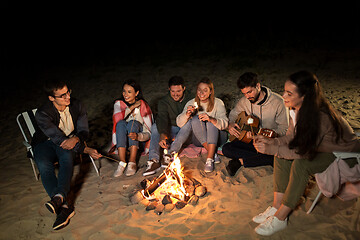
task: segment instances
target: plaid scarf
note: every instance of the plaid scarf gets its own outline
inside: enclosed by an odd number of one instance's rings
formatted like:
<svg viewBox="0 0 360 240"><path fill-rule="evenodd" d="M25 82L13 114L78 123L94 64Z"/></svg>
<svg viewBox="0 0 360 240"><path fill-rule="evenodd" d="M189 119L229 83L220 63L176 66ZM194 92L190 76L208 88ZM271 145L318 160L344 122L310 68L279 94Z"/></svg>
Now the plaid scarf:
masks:
<svg viewBox="0 0 360 240"><path fill-rule="evenodd" d="M118 153L116 146L117 141L116 140L116 127L117 123L125 118L125 111L127 107L127 105L121 100L117 100L114 105L113 119L112 140L111 149L110 147L109 153ZM151 128L153 121L153 117L152 112L149 106L145 101L141 100L140 101L140 114L144 122L144 123L143 127L146 127L149 131L151 134ZM150 138L145 144L145 149L144 154L146 154L149 152L150 142Z"/></svg>

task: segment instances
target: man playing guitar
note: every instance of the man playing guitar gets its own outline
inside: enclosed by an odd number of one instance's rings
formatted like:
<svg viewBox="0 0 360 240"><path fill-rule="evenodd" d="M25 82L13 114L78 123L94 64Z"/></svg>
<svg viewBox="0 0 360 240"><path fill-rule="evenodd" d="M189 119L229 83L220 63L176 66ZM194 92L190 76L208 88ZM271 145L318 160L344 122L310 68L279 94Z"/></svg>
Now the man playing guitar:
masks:
<svg viewBox="0 0 360 240"><path fill-rule="evenodd" d="M229 125L228 130L232 141L225 144L222 149L224 155L232 159L226 168L230 176L234 176L239 168L243 165L245 167L252 167L268 165L273 165L273 156L259 153L255 149L251 140L253 134L258 134L260 129L266 129L270 132L276 133L276 135L283 136L287 130L289 122L288 109L285 107L283 98L279 94L272 92L269 88L260 85L257 73L245 72L237 81L237 85L244 95L237 103L235 107L230 111L229 118ZM241 114L245 114L242 118L243 121L245 116L246 121L239 125ZM257 119L259 126L253 125ZM246 139L250 139L250 141L243 141Z"/></svg>

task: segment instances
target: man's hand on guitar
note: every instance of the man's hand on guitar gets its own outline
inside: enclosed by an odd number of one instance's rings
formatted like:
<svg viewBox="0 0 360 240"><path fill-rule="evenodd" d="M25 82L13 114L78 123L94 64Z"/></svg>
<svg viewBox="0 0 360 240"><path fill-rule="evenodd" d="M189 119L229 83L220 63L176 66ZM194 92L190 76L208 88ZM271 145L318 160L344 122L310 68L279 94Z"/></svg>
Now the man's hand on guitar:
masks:
<svg viewBox="0 0 360 240"><path fill-rule="evenodd" d="M273 138L269 138L261 135L255 135L253 139L253 144L256 150L260 153L266 154L266 150L270 144L271 146L274 142L274 140Z"/></svg>
<svg viewBox="0 0 360 240"><path fill-rule="evenodd" d="M256 142L260 142L266 144L272 144L274 140L274 139L266 137L267 136L260 135L256 135L253 138L255 143Z"/></svg>
<svg viewBox="0 0 360 240"><path fill-rule="evenodd" d="M235 128L241 128L237 125L239 124L234 123L230 123L228 127L228 130L230 134L238 138L240 134L238 130Z"/></svg>
<svg viewBox="0 0 360 240"><path fill-rule="evenodd" d="M254 148L258 151L256 152L263 153L264 155L267 146L268 145L264 143L259 141L258 143L255 139L255 141L253 141Z"/></svg>

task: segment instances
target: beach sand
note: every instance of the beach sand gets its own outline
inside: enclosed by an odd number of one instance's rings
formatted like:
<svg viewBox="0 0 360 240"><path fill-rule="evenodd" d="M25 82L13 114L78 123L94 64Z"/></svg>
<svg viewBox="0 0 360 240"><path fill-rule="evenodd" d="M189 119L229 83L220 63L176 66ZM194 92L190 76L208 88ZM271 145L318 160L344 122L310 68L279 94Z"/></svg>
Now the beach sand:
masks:
<svg viewBox="0 0 360 240"><path fill-rule="evenodd" d="M273 191L273 168L269 166L252 168L241 168L233 178L227 175L225 167L230 159L221 156L222 162L215 167L215 171L211 173L203 173L205 155L194 158L182 157L181 161L186 171L205 186L208 192L195 206L189 204L181 209L177 209L157 215L154 211L146 211L145 205L132 203L129 198L139 190L148 156L142 156L139 161L139 170L134 176L113 178L112 175L117 166L116 162L104 158L95 162L100 168L100 178L96 173L90 162L86 161L75 166L72 191L69 196L74 204L76 213L67 227L57 231L51 229L56 217L43 206L49 199L41 183L35 180L26 152L21 134L15 120L17 114L25 110L38 107L43 99L37 82L23 81L20 88L9 89L9 93L0 106L3 110L0 128L1 132L0 145L1 178L0 187L0 239L213 239L264 239L253 231L257 225L251 221L252 217L263 211L272 203ZM243 72L252 71L259 74L262 84L281 94L286 77L293 72L305 69L316 73L330 102L342 113L354 129L360 130L360 61L358 51L332 51L328 50L304 51L285 49L279 55L270 51L267 57L262 56L251 58L247 56L192 58L177 60L153 62L148 59L133 63L126 64L114 62L93 64L75 68L67 67L55 67L37 74L34 78L43 79L49 76L56 76L70 81L73 92L72 96L81 99L87 108L91 135L88 145L102 151L109 142L111 134L113 101L121 95L121 85L123 80L133 78L139 81L142 87L145 99L154 107L159 97L166 93L168 79L175 74L184 77L188 89L194 91L195 83L206 75L214 82L216 96L222 98L228 111L242 95L236 86L236 80ZM322 198L311 214L305 214L318 190L313 181L311 185L298 208L290 215L288 227L284 230L273 235L268 239L360 239L360 199L344 202L336 198Z"/></svg>

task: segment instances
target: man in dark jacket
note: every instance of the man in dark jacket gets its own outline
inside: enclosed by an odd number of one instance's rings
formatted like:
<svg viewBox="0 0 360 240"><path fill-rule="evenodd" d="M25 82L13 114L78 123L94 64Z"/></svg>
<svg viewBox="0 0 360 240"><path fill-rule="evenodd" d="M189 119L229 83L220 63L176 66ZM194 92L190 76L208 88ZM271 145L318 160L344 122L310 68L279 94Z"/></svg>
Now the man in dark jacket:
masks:
<svg viewBox="0 0 360 240"><path fill-rule="evenodd" d="M44 205L53 213L58 215L53 226L54 230L59 229L67 225L71 217L75 214L73 206L69 206L66 200L67 195L70 189L70 185L73 171L73 160L76 152L88 154L97 160L101 155L96 150L86 146L85 141L89 136L88 122L86 110L79 100L73 99L70 100L71 91L63 81L48 81L44 87L45 92L49 99L36 112L35 117L37 124L32 143L34 150L34 158L40 173L41 179L44 187L51 199ZM54 162L59 162L59 166L58 177L55 173Z"/></svg>
<svg viewBox="0 0 360 240"><path fill-rule="evenodd" d="M185 104L194 97L185 92L186 87L185 87L183 78L179 76L174 76L169 79L168 83L169 89L169 93L164 96L159 100L158 105L158 111L155 122L152 126L151 131L151 137L149 154L149 158L146 169L143 174L143 176L146 176L154 174L161 169L161 166L167 168L168 162L164 161L161 165L160 160L160 148L167 149L172 140L180 130L176 123L176 117L183 111Z"/></svg>

